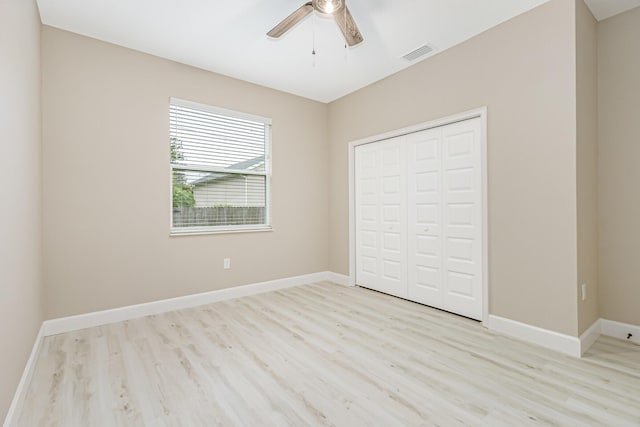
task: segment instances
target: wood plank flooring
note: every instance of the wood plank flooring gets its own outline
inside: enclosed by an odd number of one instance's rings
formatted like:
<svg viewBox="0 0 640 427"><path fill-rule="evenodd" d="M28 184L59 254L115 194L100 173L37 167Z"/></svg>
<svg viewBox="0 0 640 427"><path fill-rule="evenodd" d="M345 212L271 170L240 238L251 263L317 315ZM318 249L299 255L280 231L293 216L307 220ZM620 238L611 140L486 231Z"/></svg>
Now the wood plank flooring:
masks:
<svg viewBox="0 0 640 427"><path fill-rule="evenodd" d="M573 358L488 331L477 322L361 288L346 288L325 282L53 336L45 339L18 426L485 426L640 426L640 346L602 336L583 359Z"/></svg>

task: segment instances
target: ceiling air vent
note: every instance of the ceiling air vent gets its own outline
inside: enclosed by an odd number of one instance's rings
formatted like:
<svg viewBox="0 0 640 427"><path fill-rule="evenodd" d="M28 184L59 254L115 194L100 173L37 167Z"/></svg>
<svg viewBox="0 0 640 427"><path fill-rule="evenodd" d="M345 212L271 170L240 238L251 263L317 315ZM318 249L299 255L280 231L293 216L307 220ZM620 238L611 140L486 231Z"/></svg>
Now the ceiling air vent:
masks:
<svg viewBox="0 0 640 427"><path fill-rule="evenodd" d="M433 48L430 46L426 44L422 46L407 54L402 57L408 61L412 61L417 59L433 51Z"/></svg>

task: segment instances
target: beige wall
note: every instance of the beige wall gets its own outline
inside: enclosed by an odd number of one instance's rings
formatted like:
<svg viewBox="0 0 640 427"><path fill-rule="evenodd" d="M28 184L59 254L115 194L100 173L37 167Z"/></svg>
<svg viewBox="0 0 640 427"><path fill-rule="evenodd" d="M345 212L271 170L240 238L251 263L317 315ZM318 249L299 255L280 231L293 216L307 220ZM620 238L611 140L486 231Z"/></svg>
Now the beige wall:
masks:
<svg viewBox="0 0 640 427"><path fill-rule="evenodd" d="M432 58L330 104L330 193L332 197L330 216L330 270L348 275L348 184L347 145L350 141L434 119L486 105L488 110L489 250L490 313L567 334L577 334L576 163L575 1L553 0Z"/></svg>
<svg viewBox="0 0 640 427"><path fill-rule="evenodd" d="M0 211L0 421L4 418L31 350L43 317L41 281L41 168L39 44L40 22L34 0L0 0L0 122L3 165L0 169L3 202Z"/></svg>
<svg viewBox="0 0 640 427"><path fill-rule="evenodd" d="M327 105L190 67L45 26L42 30L44 222L44 263L48 317L57 317L327 270L328 266L328 190ZM170 96L273 118L273 232L169 237L170 205L168 130L168 109ZM224 256L231 258L231 270L222 270Z"/></svg>
<svg viewBox="0 0 640 427"><path fill-rule="evenodd" d="M576 0L576 70L577 100L576 104L577 114L577 224L578 285L587 284L587 298L582 302L580 288L578 288L579 301L578 306L578 333L581 334L599 318L597 267L598 262L597 239L597 172L597 122L598 118L597 103L597 22L583 0Z"/></svg>
<svg viewBox="0 0 640 427"><path fill-rule="evenodd" d="M638 186L640 182L640 47L640 7L601 22L598 27L599 147L599 279L601 291L600 306L601 318L640 325L640 263L638 259L640 235L640 200Z"/></svg>

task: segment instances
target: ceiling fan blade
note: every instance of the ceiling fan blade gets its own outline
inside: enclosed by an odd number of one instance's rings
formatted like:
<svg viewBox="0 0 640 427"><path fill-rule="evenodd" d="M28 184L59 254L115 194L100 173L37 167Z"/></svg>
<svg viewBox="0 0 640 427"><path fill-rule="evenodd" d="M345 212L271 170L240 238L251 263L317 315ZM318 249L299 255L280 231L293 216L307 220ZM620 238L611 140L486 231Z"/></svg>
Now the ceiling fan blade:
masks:
<svg viewBox="0 0 640 427"><path fill-rule="evenodd" d="M343 34L346 41L349 46L353 46L357 45L363 41L363 37L358 28L350 12L346 6L345 7L344 12L334 14L335 21L339 27Z"/></svg>
<svg viewBox="0 0 640 427"><path fill-rule="evenodd" d="M307 16L312 13L314 9L312 3L313 2L308 2L299 8L282 21L267 33L268 36L274 38L279 38L301 21Z"/></svg>

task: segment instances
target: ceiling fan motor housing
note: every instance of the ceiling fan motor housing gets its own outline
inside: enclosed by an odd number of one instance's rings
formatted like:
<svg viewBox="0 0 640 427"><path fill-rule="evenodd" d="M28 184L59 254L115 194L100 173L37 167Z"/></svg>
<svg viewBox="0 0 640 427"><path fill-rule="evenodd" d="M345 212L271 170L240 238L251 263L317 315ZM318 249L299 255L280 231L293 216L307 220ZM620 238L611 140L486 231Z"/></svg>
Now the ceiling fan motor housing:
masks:
<svg viewBox="0 0 640 427"><path fill-rule="evenodd" d="M345 9L345 0L313 0L312 3L315 10L322 14L329 16L333 15Z"/></svg>

